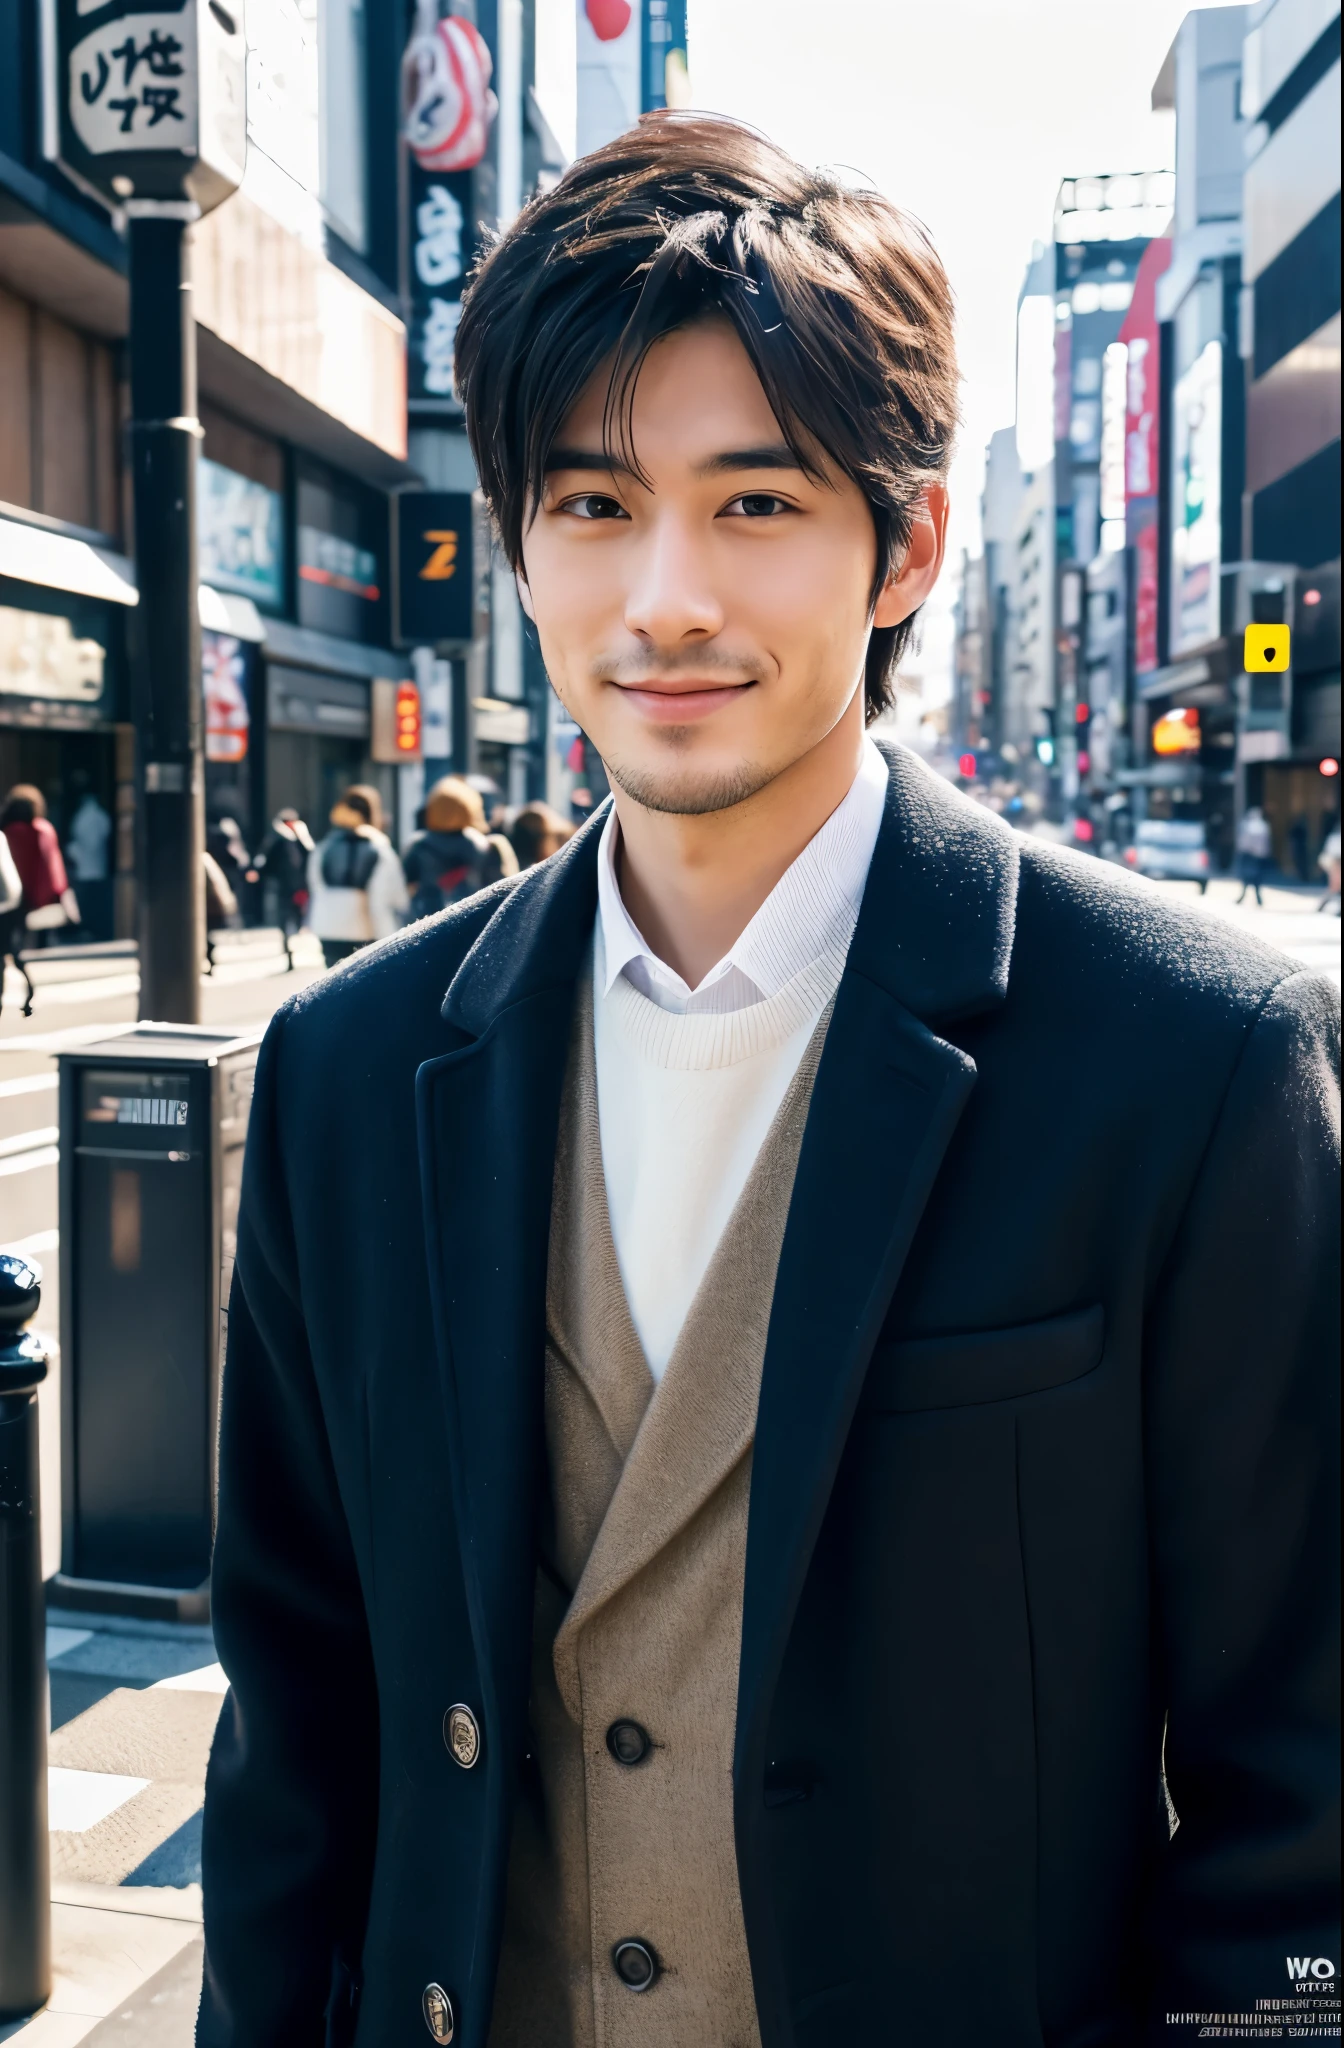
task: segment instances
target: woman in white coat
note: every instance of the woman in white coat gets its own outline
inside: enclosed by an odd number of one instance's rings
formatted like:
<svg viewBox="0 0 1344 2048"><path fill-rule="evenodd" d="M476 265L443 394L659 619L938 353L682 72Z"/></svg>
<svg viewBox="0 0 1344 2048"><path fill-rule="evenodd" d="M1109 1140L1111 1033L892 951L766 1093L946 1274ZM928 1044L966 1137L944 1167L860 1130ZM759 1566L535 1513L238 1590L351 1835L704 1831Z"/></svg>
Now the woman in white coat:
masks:
<svg viewBox="0 0 1344 2048"><path fill-rule="evenodd" d="M330 813L331 832L317 844L308 860L309 901L308 923L321 943L326 966L331 967L371 941L391 935L400 928L409 905L402 863L383 829L382 805L377 791L369 785L355 785L346 789Z"/></svg>

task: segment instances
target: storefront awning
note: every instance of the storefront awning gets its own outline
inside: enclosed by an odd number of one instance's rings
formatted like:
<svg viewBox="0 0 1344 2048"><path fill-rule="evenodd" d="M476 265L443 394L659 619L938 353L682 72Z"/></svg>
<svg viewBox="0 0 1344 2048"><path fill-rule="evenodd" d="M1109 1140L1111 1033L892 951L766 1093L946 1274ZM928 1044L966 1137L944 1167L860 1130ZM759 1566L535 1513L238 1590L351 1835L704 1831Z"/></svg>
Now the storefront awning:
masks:
<svg viewBox="0 0 1344 2048"><path fill-rule="evenodd" d="M27 583L133 606L138 600L130 561L113 550L46 528L0 517L0 574Z"/></svg>
<svg viewBox="0 0 1344 2048"><path fill-rule="evenodd" d="M242 595L218 591L203 582L198 587L198 611L202 628L260 644L267 638L265 626L253 599Z"/></svg>
<svg viewBox="0 0 1344 2048"><path fill-rule="evenodd" d="M0 517L0 575L34 585L129 606L138 603L134 566L126 557L103 545L43 526ZM222 592L202 583L198 588L198 605L201 627L259 644L265 637L265 628L254 601L246 596Z"/></svg>

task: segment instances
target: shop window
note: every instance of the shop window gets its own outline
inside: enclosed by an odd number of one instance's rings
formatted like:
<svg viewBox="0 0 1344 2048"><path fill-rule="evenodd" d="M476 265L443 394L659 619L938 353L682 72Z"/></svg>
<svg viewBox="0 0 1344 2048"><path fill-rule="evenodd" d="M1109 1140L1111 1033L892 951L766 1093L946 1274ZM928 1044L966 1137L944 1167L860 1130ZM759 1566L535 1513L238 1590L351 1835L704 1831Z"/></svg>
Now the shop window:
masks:
<svg viewBox="0 0 1344 2048"><path fill-rule="evenodd" d="M387 505L384 497L305 459L298 466L296 485L296 554L298 618L303 625L351 639L377 644L386 638Z"/></svg>

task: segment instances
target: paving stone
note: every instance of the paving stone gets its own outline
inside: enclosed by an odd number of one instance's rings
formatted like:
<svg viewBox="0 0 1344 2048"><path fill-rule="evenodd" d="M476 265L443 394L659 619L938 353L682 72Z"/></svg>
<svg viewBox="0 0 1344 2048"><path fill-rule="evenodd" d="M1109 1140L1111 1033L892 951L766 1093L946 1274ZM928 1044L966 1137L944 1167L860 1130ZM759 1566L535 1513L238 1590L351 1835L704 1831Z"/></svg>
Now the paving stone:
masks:
<svg viewBox="0 0 1344 2048"><path fill-rule="evenodd" d="M86 2048L111 2048L114 2043L128 2048L193 2048L195 2025L199 2006L203 1965L203 1942L198 1936L133 1995L102 2020L86 2038Z"/></svg>
<svg viewBox="0 0 1344 2048"><path fill-rule="evenodd" d="M119 1687L52 1734L49 1755L52 1767L143 1779L147 1786L93 1826L79 1832L53 1831L50 1837L53 1877L118 1886L134 1875L140 1883L188 1884L199 1877L199 1847L189 1828L202 1806L206 1765L221 1702L218 1693L191 1690Z"/></svg>

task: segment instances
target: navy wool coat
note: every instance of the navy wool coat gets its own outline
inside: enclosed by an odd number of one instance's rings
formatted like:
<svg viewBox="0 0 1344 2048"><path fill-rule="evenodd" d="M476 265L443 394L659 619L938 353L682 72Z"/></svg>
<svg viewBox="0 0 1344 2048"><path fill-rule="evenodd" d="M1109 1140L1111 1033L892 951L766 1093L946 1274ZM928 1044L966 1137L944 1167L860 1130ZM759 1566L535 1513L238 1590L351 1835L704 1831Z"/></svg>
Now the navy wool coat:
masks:
<svg viewBox="0 0 1344 2048"><path fill-rule="evenodd" d="M1337 1010L1333 989L1288 959L1092 860L1017 836L895 749L884 820L810 1106L773 1304L754 1450L734 1768L739 1880L764 2048L1126 2048L1187 2038L1168 2012L1238 2012L1291 1991L1287 1957L1336 1962ZM206 1967L200 2048L422 2048L427 1984L452 1998L456 2048L486 2048L513 1808L528 1764L528 1669L543 1435L544 1290L554 1143L574 992L595 917L597 819L553 860L403 933L296 996L271 1023L257 1076L224 1381L213 1618L230 1685L210 1765L204 1824ZM461 1701L480 1721L481 1761L464 1771L444 1743L444 1710Z"/></svg>

